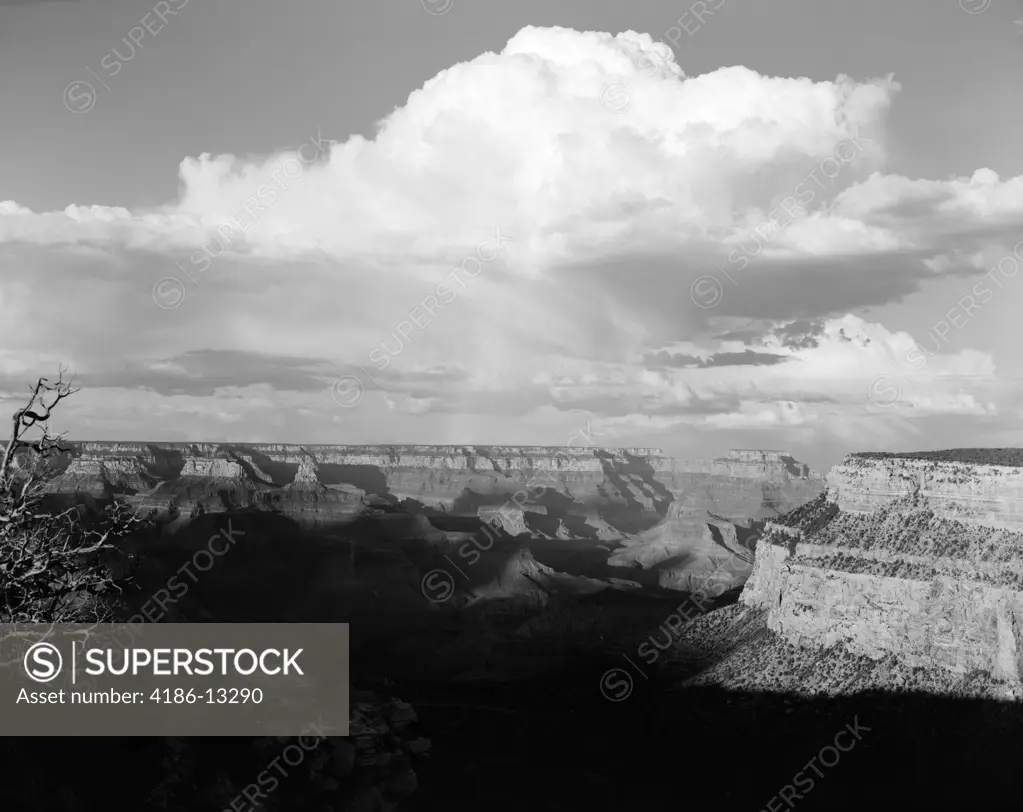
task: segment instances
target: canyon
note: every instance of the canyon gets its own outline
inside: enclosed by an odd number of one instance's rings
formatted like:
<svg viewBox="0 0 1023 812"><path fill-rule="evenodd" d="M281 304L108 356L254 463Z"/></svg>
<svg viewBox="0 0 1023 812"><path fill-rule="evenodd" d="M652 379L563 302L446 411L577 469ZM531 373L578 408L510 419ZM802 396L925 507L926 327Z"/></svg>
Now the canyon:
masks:
<svg viewBox="0 0 1023 812"><path fill-rule="evenodd" d="M203 515L272 515L336 548L314 574L309 593L343 595L338 602L385 637L394 630L380 619L397 613L424 618L434 611L518 612L514 627L548 628L573 611L566 603L605 593L660 595L698 591L737 598L735 604L701 618L685 633L692 638L729 616L732 628L767 628L780 645L823 650L940 673L955 692L972 679L982 695L1023 698L1023 463L981 451L910 454L851 454L825 478L782 451L741 450L707 461L671 459L650 448L597 448L97 443L71 444L47 487L54 497L105 501L115 497L155 513L168 539ZM423 665L453 661L451 648L421 653ZM698 678L709 684L728 667L720 662ZM738 639L718 642L732 652Z"/></svg>
<svg viewBox="0 0 1023 812"><path fill-rule="evenodd" d="M555 792L527 799L538 808L598 808L622 786L652 807L677 788L679 761L711 783L726 808L760 808L835 732L858 717L868 744L849 755L813 795L833 809L863 807L857 793L880 763L896 761L911 780L896 800L911 809L922 798L1001 802L1020 789L1016 773L989 762L992 748L1015 759L1023 727L1003 709L1020 697L1021 547L1016 486L1023 466L912 455L850 455L824 478L782 451L736 450L714 461L677 460L651 449L74 443L47 486L54 498L98 503L116 497L157 513L161 533L143 542L147 550L141 597L153 594L218 529L233 521L246 532L241 543L160 616L161 620L242 622L302 620L351 623L354 710L364 735L332 745L330 774L351 796L352 809L522 808L516 792L493 794L528 749L531 778ZM932 775L957 770L984 777L983 791L933 786ZM643 663L630 679L628 701L608 700L604 678ZM621 746L648 737L667 742L681 730L701 746L680 750ZM737 783L734 760L720 759L738 740L754 754ZM687 610L695 592L713 596L694 617Z"/></svg>
<svg viewBox="0 0 1023 812"><path fill-rule="evenodd" d="M325 535L423 539L451 549L493 527L504 538L536 542L577 542L577 547L599 545L613 552L606 561L609 568L637 572L640 584L670 590L687 589L702 574L714 572L728 581L727 588L742 585L752 560L751 545L766 519L777 517L814 498L824 487L821 476L783 451L735 450L720 459L698 461L667 458L657 449L481 446L327 446L272 444L191 444L69 442L46 488L53 498L98 504L117 498L142 511L152 511L166 533L182 529L198 514L265 511L288 518L298 526ZM723 575L716 559L729 555L738 565ZM535 565L518 555L524 576Z"/></svg>

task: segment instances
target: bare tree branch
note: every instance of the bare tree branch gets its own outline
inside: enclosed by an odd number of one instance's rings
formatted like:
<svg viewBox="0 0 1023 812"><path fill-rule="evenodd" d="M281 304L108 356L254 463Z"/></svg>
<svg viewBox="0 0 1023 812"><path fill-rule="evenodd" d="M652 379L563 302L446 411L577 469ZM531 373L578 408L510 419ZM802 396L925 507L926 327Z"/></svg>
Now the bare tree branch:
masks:
<svg viewBox="0 0 1023 812"><path fill-rule="evenodd" d="M119 501L107 506L102 516L86 516L78 505L55 512L47 507L45 484L52 473L52 459L69 451L62 443L63 435L51 435L48 425L56 405L79 390L64 381L63 368L55 384L41 377L31 389L28 404L14 413L10 437L0 462L0 623L103 623L115 617L116 600L133 577L138 560L123 553L116 542L126 535L150 524L152 513L143 518ZM123 564L124 572L114 572L112 561ZM30 440L26 435L32 428L40 435Z"/></svg>

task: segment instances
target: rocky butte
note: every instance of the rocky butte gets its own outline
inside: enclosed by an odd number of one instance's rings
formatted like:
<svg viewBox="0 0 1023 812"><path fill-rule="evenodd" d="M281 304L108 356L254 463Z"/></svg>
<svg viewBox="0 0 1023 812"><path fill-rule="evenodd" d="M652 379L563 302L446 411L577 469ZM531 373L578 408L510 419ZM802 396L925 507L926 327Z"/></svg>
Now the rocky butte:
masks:
<svg viewBox="0 0 1023 812"><path fill-rule="evenodd" d="M826 492L781 519L769 521L757 544L754 570L742 592L739 606L728 608L735 622L763 622L783 642L801 650L839 650L884 668L888 675L873 674L882 683L903 685L922 669L936 672L923 680L928 690L1019 699L1023 691L1023 451L966 449L915 454L852 454L828 474ZM865 686L845 661L836 677L852 688ZM739 672L736 651L730 667L732 683ZM818 686L828 682L819 674Z"/></svg>
<svg viewBox="0 0 1023 812"><path fill-rule="evenodd" d="M174 528L196 513L249 509L275 511L305 526L329 528L385 512L414 513L438 525L457 516L500 527L509 537L618 543L611 565L656 571L660 587L684 589L689 575L716 568L709 562L715 553L730 554L747 563L752 561L751 545L765 519L775 518L815 498L825 486L821 476L783 451L734 450L727 456L702 462L665 457L658 449L482 446L338 446L328 445L72 442L48 487L53 495L91 500L120 498L143 509L153 509ZM744 581L748 572L735 575L735 584Z"/></svg>

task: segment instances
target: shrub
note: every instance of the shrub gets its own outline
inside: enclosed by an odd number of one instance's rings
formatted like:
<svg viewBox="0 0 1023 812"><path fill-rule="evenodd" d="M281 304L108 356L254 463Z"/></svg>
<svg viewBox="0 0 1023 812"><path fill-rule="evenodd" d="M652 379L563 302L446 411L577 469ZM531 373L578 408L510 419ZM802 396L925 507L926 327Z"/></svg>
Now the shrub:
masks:
<svg viewBox="0 0 1023 812"><path fill-rule="evenodd" d="M134 530L150 523L153 514L141 520L123 502L115 501L106 507L102 516L89 515L80 504L58 511L46 497L45 484L53 473L53 462L69 450L60 444L63 437L49 434L49 421L56 405L76 391L61 376L55 384L41 377L32 391L27 405L14 413L11 434L0 462L0 623L68 623L107 622L115 616L117 596L132 579L135 561L124 555L113 542ZM33 429L40 433L34 440L28 436Z"/></svg>

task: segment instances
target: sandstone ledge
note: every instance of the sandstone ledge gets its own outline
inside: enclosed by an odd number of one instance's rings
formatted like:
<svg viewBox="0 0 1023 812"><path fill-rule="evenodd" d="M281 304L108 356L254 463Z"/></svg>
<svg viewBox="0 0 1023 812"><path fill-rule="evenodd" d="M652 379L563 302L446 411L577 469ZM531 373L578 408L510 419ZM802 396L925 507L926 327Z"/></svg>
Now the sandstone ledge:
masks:
<svg viewBox="0 0 1023 812"><path fill-rule="evenodd" d="M878 659L893 655L911 667L942 668L960 676L978 670L1006 683L1008 696L1023 697L1023 591L1019 587L1020 566L1015 562L996 562L981 566L971 560L893 554L887 551L802 542L778 544L778 537L770 534L759 542L753 571L740 598L742 604L764 610L767 627L792 643L826 647L842 644L851 652Z"/></svg>
<svg viewBox="0 0 1023 812"><path fill-rule="evenodd" d="M829 648L840 645L855 654L878 660L891 657L910 667L942 669L959 676L980 672L1003 685L1005 697L1023 698L1023 468L1010 464L1018 455L1004 455L998 464L960 462L954 459L880 455L850 456L828 474L826 493L767 525L757 547L754 568L739 601L763 613L767 627L793 644Z"/></svg>
<svg viewBox="0 0 1023 812"><path fill-rule="evenodd" d="M977 464L909 457L880 457L851 455L829 473L827 480L830 499L843 511L864 513L874 511L900 498L915 496L926 501L929 507L941 515L963 522L991 527L1023 530L1023 467L991 464Z"/></svg>

